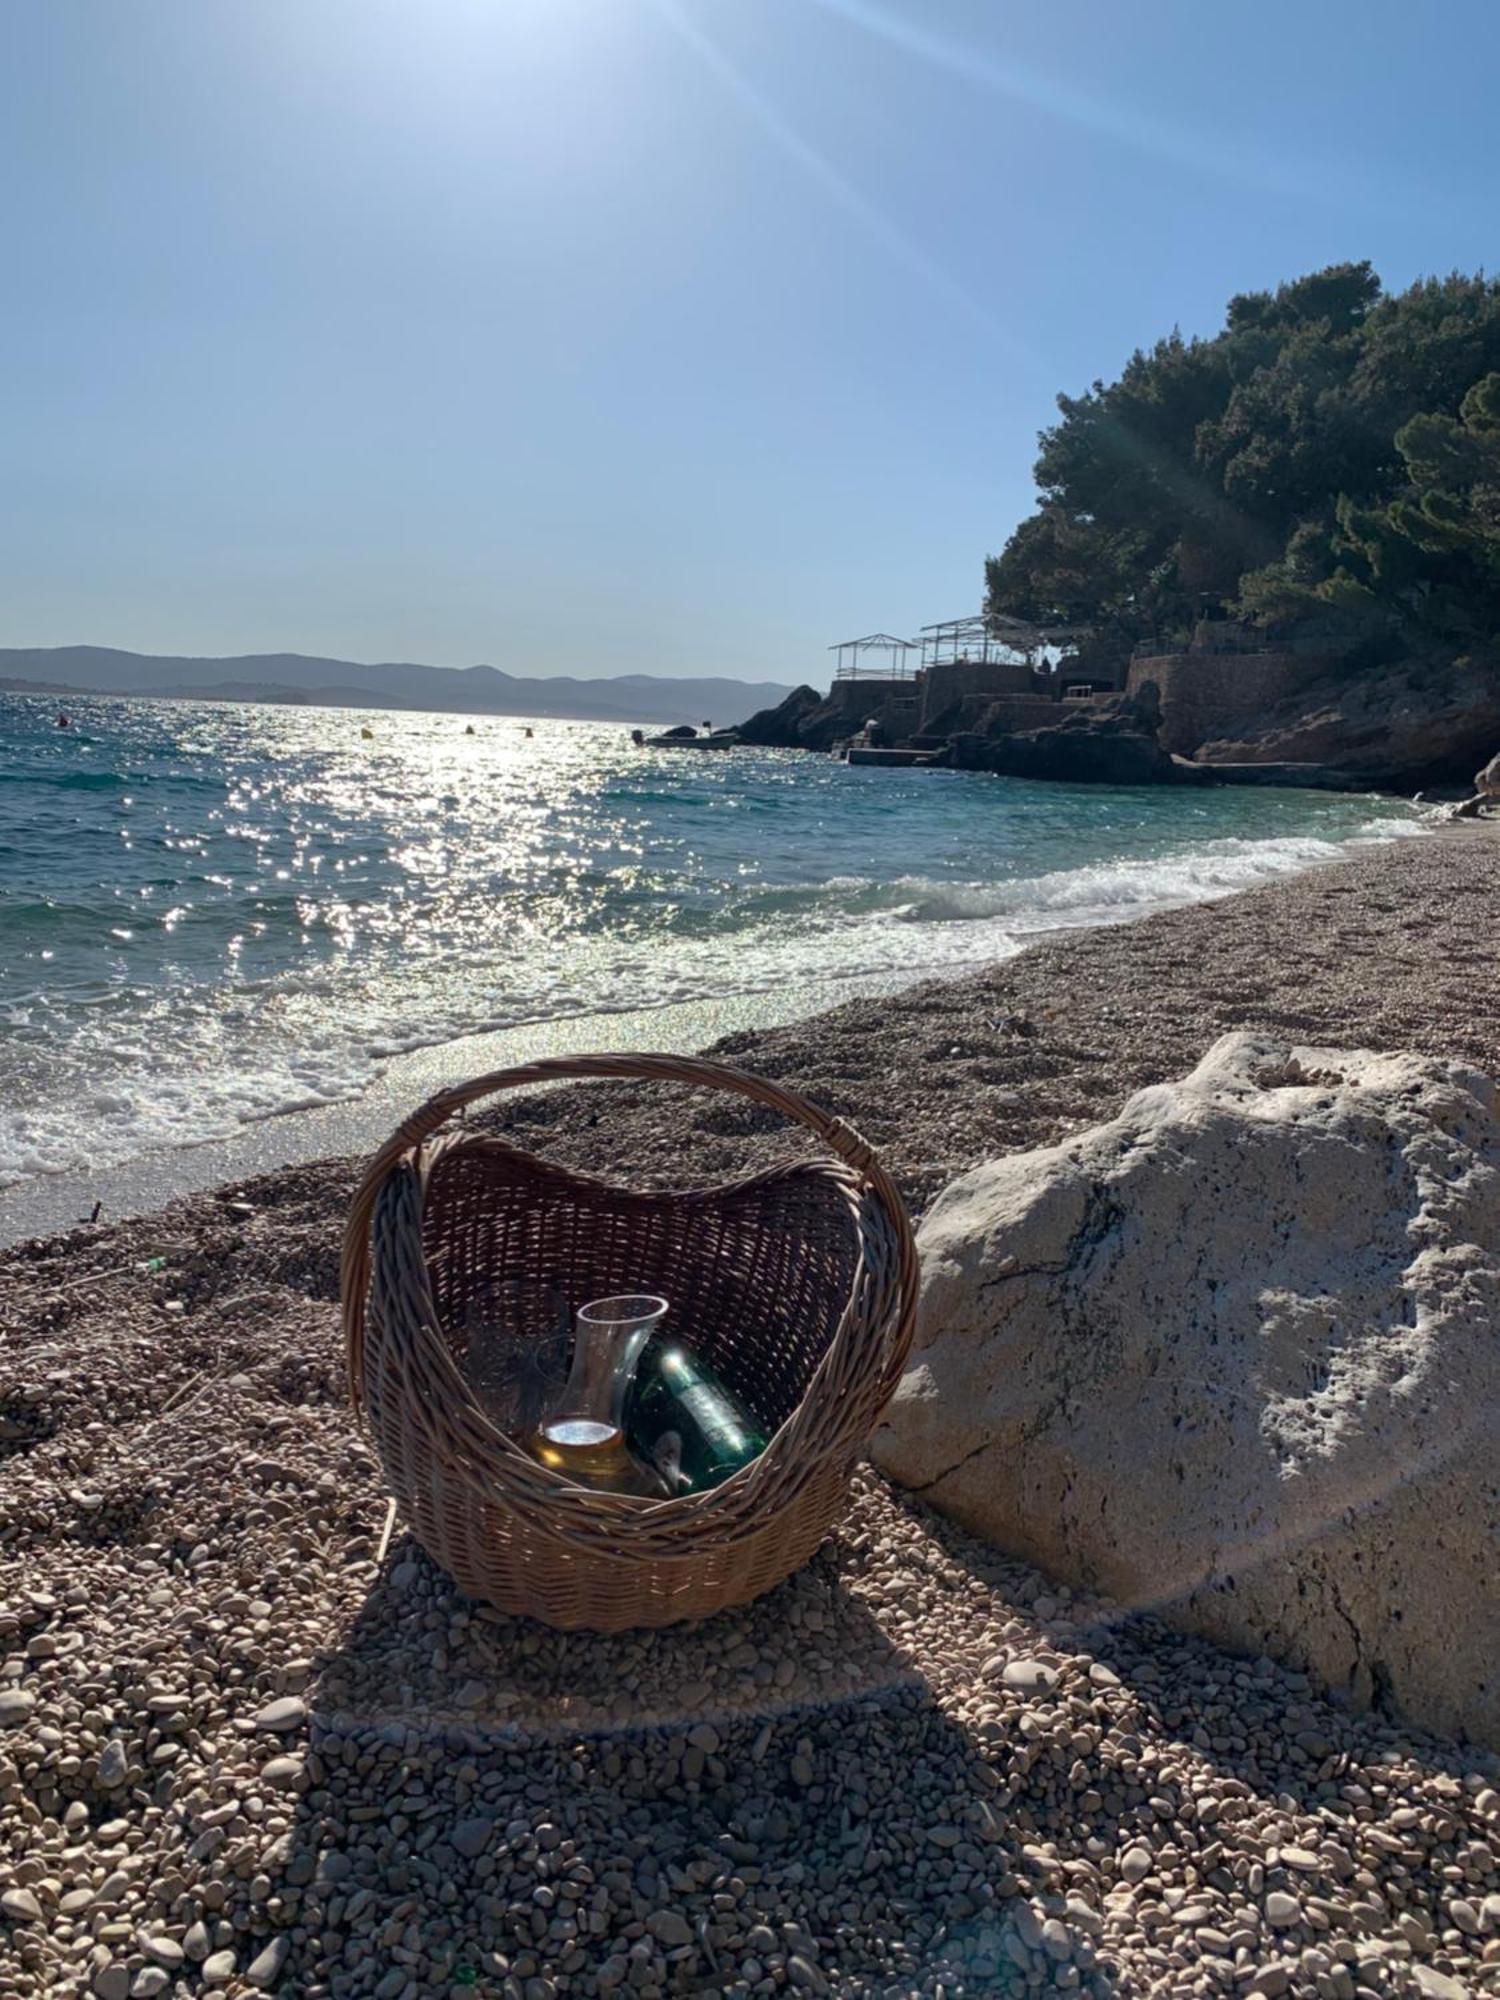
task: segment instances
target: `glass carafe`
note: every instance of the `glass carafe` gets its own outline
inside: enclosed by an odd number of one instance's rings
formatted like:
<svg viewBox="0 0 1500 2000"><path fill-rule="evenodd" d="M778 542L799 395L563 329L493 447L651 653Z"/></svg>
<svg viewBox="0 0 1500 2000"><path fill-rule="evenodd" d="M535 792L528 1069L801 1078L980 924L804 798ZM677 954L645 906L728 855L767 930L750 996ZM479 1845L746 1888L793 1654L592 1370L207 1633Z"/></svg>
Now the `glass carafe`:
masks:
<svg viewBox="0 0 1500 2000"><path fill-rule="evenodd" d="M669 1492L663 1477L628 1450L624 1434L624 1404L644 1347L668 1311L668 1301L653 1295L623 1295L590 1302L576 1312L572 1364L568 1380L552 1409L535 1428L528 1441L533 1457L577 1485L660 1498Z"/></svg>
<svg viewBox="0 0 1500 2000"><path fill-rule="evenodd" d="M567 1378L572 1341L571 1312L556 1280L504 1280L481 1289L469 1302L463 1326L462 1373L485 1416L500 1430L518 1440L525 1439L556 1403Z"/></svg>

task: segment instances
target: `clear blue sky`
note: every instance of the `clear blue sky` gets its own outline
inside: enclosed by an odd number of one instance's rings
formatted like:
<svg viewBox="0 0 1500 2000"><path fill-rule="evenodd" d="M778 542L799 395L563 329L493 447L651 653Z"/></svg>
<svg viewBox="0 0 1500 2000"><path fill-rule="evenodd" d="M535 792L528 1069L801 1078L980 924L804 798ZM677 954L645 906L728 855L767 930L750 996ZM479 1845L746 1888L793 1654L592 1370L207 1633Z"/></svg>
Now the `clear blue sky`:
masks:
<svg viewBox="0 0 1500 2000"><path fill-rule="evenodd" d="M1390 283L1496 259L1500 11L1488 0L1258 0L590 0L0 0L0 384L0 644L104 643L160 652L302 651L551 672L710 671L793 679L824 673L829 640L977 610L983 561L1030 505L1034 439L1058 389L1078 390L1169 328L1212 330L1230 293L1365 255Z"/></svg>

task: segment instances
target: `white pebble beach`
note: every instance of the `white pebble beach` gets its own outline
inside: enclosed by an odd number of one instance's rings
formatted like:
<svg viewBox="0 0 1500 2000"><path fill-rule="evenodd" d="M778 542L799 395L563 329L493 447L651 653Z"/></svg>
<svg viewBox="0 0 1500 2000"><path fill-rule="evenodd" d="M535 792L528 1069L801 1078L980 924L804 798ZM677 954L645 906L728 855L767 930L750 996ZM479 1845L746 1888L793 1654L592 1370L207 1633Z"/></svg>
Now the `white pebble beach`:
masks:
<svg viewBox="0 0 1500 2000"><path fill-rule="evenodd" d="M1327 1698L1290 1664L1232 1657L1009 1562L863 1469L837 1533L805 1571L756 1604L695 1627L607 1638L557 1633L464 1600L398 1526L384 1555L381 1478L344 1402L336 1275L341 1214L360 1162L343 1158L190 1197L157 1215L20 1245L0 1259L0 1995L373 1996L774 1995L1318 1995L1323 2000L1500 1993L1500 1759ZM858 1125L891 1163L917 1211L958 1171L1108 1117L1139 1086L1184 1073L1226 1029L1266 1026L1316 1042L1458 1055L1500 1075L1500 843L1473 823L1387 845L1250 894L1047 942L987 972L732 1039L717 1052L800 1089ZM717 1179L786 1145L757 1109L602 1085L508 1105L497 1116L538 1151L646 1182Z"/></svg>

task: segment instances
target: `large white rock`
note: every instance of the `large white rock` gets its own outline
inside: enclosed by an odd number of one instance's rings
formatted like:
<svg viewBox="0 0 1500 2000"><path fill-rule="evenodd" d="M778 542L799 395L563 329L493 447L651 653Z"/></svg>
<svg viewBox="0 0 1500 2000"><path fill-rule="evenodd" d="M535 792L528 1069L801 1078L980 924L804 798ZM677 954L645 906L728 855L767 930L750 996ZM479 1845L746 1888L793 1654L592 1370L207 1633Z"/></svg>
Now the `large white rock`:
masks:
<svg viewBox="0 0 1500 2000"><path fill-rule="evenodd" d="M1224 1037L1184 1081L1138 1092L1117 1119L1053 1148L988 1163L947 1188L922 1225L923 1292L913 1360L874 1444L877 1463L938 1508L1051 1573L1234 1647L1293 1660L1359 1703L1386 1695L1415 1722L1500 1746L1500 1127L1494 1084L1459 1062L1292 1047L1263 1036Z"/></svg>

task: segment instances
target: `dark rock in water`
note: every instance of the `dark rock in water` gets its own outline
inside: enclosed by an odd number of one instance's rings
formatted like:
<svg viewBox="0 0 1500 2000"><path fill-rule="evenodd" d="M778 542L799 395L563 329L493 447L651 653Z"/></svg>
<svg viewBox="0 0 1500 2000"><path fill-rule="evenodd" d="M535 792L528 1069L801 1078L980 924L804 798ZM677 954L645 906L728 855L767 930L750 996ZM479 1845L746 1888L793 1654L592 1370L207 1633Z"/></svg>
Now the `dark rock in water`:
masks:
<svg viewBox="0 0 1500 2000"><path fill-rule="evenodd" d="M1152 707L1125 696L1068 711L1060 708L1058 723L1043 728L989 735L963 734L952 739L953 767L1030 778L1119 785L1194 782L1195 774L1165 752L1156 737L1156 717Z"/></svg>
<svg viewBox="0 0 1500 2000"><path fill-rule="evenodd" d="M803 748L828 748L826 743L810 744L803 740L802 730L817 711L825 706L824 699L811 686L801 685L775 707L762 710L740 726L738 732L741 742L758 747Z"/></svg>

